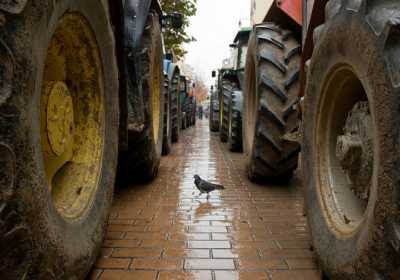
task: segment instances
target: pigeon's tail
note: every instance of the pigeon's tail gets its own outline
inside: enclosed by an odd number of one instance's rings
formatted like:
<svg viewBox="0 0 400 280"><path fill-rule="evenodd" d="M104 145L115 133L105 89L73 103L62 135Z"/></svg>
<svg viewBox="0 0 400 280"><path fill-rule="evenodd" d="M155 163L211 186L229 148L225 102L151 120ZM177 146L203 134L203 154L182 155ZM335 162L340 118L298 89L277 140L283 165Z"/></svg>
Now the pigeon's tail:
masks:
<svg viewBox="0 0 400 280"><path fill-rule="evenodd" d="M224 186L216 184L215 187L216 190L224 190L225 189Z"/></svg>

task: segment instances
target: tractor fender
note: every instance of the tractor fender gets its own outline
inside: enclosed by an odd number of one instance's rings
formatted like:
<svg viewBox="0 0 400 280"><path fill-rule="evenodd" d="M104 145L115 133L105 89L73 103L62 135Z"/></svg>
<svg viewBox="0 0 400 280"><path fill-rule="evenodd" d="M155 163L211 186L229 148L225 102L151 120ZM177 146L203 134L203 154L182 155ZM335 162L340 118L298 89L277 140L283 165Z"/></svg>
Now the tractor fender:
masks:
<svg viewBox="0 0 400 280"><path fill-rule="evenodd" d="M164 60L164 71L168 76L170 82L175 72L178 71L178 73L180 73L180 69L178 65L173 63L169 60Z"/></svg>
<svg viewBox="0 0 400 280"><path fill-rule="evenodd" d="M124 8L125 34L126 34L125 47L129 47L135 49L137 49L141 41L142 34L145 27L148 15L151 9L156 10L159 16L161 22L162 17L162 13L160 4L158 0L124 0L123 4Z"/></svg>

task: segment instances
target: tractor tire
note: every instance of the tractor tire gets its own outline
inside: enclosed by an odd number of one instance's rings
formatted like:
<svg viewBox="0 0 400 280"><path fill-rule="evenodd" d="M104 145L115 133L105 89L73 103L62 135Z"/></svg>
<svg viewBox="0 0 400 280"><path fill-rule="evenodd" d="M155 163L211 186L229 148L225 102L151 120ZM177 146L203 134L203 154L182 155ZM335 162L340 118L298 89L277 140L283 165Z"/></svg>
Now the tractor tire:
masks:
<svg viewBox="0 0 400 280"><path fill-rule="evenodd" d="M0 5L1 14L6 15L0 33L1 40L0 49L0 168L0 273L2 279L85 279L96 259L102 244L112 201L118 153L118 73L113 32L105 1L91 0L83 1L73 0L44 1L8 1Z"/></svg>
<svg viewBox="0 0 400 280"><path fill-rule="evenodd" d="M267 180L285 184L292 176L294 171L297 167L300 145L291 135L299 128L299 118L297 106L298 101L300 56L301 47L295 38L287 31L272 23L265 23L255 27L250 37L246 63L245 78L243 126L244 151L246 155L248 176L251 181Z"/></svg>
<svg viewBox="0 0 400 280"><path fill-rule="evenodd" d="M231 98L232 90L233 90L231 81L227 80L222 80L222 100L220 115L221 113L220 122L220 141L224 143L228 141L229 127L229 107L231 102Z"/></svg>
<svg viewBox="0 0 400 280"><path fill-rule="evenodd" d="M180 115L179 111L180 105L179 107L180 100L179 95L180 81L180 77L179 73L174 73L173 77L172 78L170 86L171 102L171 107L172 129L172 142L174 143L179 141L180 127L180 119L179 115Z"/></svg>
<svg viewBox="0 0 400 280"><path fill-rule="evenodd" d="M218 96L217 92L213 92L211 96L210 104L209 123L210 131L213 132L218 132L219 130L219 105Z"/></svg>
<svg viewBox="0 0 400 280"><path fill-rule="evenodd" d="M326 6L326 22L315 30L314 35L315 48L309 65L303 116L303 130L304 146L302 158L306 210L314 246L320 265L329 279L400 279L400 220L398 183L400 176L399 166L400 160L400 120L398 115L400 103L399 75L400 35L398 31L399 23L400 3L396 1L352 1L330 0Z"/></svg>
<svg viewBox="0 0 400 280"><path fill-rule="evenodd" d="M243 100L243 93L236 87L232 90L231 101L229 112L229 130L228 145L230 150L236 152L242 152L243 148L242 141L242 122Z"/></svg>
<svg viewBox="0 0 400 280"><path fill-rule="evenodd" d="M182 112L181 115L182 113L182 130L185 130L187 127L187 121L186 112Z"/></svg>
<svg viewBox="0 0 400 280"><path fill-rule="evenodd" d="M128 123L128 150L124 158L124 164L125 172L128 181L149 181L153 179L157 176L161 158L163 141L164 96L163 53L161 28L158 16L156 12L150 12L146 24L139 48L142 50L140 55L141 59L138 66L139 90L143 99L145 121L144 126L140 131L135 127L131 130Z"/></svg>
<svg viewBox="0 0 400 280"><path fill-rule="evenodd" d="M169 90L169 80L167 75L165 75L164 78L164 123L163 142L162 155L167 155L170 153L172 146L172 119L171 117L172 113L171 106L172 102L171 97Z"/></svg>

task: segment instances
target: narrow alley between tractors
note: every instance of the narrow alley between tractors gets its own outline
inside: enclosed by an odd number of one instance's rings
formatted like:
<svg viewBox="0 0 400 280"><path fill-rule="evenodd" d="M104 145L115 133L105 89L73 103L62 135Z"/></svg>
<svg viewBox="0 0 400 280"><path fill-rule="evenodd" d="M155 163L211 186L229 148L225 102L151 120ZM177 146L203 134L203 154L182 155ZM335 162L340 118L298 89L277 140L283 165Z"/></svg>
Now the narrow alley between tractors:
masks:
<svg viewBox="0 0 400 280"><path fill-rule="evenodd" d="M306 218L303 213L303 203L302 186L299 177L295 176L289 186L259 185L252 183L247 179L243 154L229 152L227 145L220 142L216 133L209 133L208 120L197 121L197 125L183 132L180 142L174 145L170 155L162 159L158 176L152 183L132 186L128 188L117 187L113 204L106 237L99 257L89 279L129 279L152 280L181 279L221 280L248 279L256 280L263 279L281 280L285 279L308 280L321 279L314 260L308 232ZM222 184L226 190L211 193L208 201L205 194L198 197L199 192L194 185L192 177L196 174L209 181Z"/></svg>

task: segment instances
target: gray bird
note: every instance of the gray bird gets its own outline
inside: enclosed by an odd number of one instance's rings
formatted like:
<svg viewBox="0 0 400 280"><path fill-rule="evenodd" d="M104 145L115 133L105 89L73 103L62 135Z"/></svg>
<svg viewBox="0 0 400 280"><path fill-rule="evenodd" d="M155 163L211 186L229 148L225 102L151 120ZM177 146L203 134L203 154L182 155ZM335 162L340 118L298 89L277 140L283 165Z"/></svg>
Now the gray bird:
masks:
<svg viewBox="0 0 400 280"><path fill-rule="evenodd" d="M209 193L216 190L223 190L224 188L222 185L214 184L201 179L199 175L194 175L194 182L197 188L200 192L199 196L200 195L204 193L207 193L207 200L209 197Z"/></svg>

